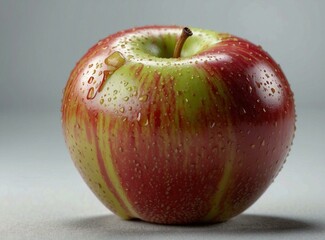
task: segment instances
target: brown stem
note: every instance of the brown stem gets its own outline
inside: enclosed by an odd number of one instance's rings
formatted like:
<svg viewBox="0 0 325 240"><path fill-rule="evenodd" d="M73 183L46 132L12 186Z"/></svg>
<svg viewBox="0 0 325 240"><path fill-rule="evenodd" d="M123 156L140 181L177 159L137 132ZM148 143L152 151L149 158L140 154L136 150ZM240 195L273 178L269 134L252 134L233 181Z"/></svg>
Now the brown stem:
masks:
<svg viewBox="0 0 325 240"><path fill-rule="evenodd" d="M193 35L192 31L187 27L184 27L182 31L181 35L178 39L176 43L176 44L173 55L174 58L179 58L181 53L182 48L187 38Z"/></svg>

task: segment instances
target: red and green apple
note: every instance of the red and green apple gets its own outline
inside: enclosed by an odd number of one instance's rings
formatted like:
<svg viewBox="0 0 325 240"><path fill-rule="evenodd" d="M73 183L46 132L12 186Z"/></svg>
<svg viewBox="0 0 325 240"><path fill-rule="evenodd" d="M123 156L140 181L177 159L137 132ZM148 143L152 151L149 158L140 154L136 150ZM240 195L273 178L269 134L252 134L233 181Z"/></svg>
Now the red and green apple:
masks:
<svg viewBox="0 0 325 240"><path fill-rule="evenodd" d="M286 78L278 64L261 47L233 35L194 28L190 30L175 26L147 26L121 31L100 41L87 52L75 66L65 87L62 105L62 122L65 139L73 161L86 182L99 199L114 213L125 219L135 218L162 224L183 224L197 222L222 222L241 213L256 201L273 181L286 159L294 136L295 126L295 110L293 94Z"/></svg>

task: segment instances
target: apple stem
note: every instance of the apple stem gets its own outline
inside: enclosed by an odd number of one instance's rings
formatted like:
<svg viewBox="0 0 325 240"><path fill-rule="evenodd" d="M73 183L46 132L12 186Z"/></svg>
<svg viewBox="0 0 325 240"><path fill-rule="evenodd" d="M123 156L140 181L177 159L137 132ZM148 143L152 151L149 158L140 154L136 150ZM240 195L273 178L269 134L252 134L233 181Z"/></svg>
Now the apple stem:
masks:
<svg viewBox="0 0 325 240"><path fill-rule="evenodd" d="M176 44L173 55L174 58L179 58L181 53L182 48L187 38L193 35L192 31L187 27L184 27L181 34L176 43Z"/></svg>

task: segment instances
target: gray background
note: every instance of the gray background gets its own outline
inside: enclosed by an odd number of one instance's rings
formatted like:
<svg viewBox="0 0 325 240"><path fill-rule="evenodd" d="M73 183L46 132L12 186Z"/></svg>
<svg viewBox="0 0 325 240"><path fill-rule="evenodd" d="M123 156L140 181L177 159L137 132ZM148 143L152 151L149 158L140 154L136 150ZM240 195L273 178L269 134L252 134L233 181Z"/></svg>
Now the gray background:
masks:
<svg viewBox="0 0 325 240"><path fill-rule="evenodd" d="M324 136L325 107L324 103L325 49L323 44L325 35L325 1L169 1L31 1L0 1L0 233L1 239L44 239L145 238L152 239L164 237L179 239L195 239L199 237L224 238L271 239L278 237L301 239L324 239L325 209L324 173L325 163L322 151L325 147ZM62 92L70 72L79 58L97 41L114 32L132 27L153 24L172 24L192 26L232 33L260 45L272 55L284 70L295 94L298 118L296 137L291 154L280 175L261 199L242 215L227 223L219 225L188 227L174 227L160 226L138 222L125 222L110 214L91 193L74 168L63 141L60 119L60 103Z"/></svg>

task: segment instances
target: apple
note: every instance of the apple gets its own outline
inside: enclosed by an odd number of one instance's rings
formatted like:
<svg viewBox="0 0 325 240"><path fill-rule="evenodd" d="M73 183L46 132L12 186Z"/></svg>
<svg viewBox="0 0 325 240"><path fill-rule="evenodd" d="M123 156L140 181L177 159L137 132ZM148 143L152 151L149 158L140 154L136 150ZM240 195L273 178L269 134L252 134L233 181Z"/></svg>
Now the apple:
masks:
<svg viewBox="0 0 325 240"><path fill-rule="evenodd" d="M256 201L272 182L282 167L289 152L295 132L295 110L293 94L286 78L279 65L262 48L234 35L193 28L192 30L176 26L146 26L119 32L100 41L90 49L75 66L66 85L62 102L62 123L65 140L75 165L90 188L106 207L124 219L136 219L163 224L186 224L196 222L220 222L225 221L241 213Z"/></svg>

